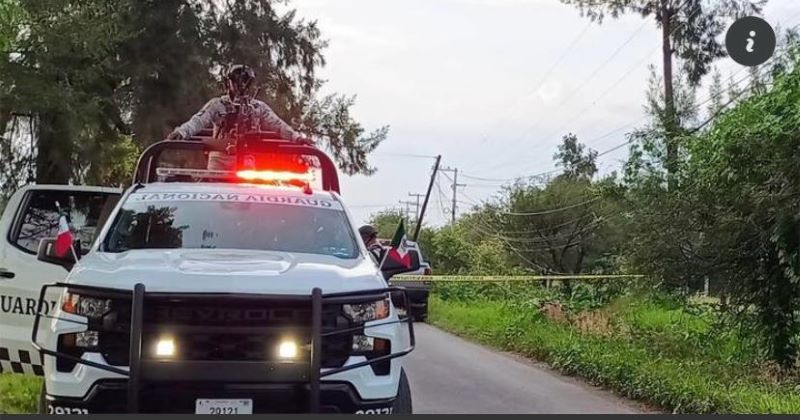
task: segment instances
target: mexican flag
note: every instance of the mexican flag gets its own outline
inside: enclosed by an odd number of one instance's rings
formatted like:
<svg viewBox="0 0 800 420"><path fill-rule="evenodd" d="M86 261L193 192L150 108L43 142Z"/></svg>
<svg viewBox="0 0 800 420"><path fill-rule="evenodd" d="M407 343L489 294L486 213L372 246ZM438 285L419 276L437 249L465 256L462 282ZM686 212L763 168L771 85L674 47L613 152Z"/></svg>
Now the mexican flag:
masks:
<svg viewBox="0 0 800 420"><path fill-rule="evenodd" d="M66 216L63 212L61 212L58 222L58 230L55 243L54 244L54 252L59 257L65 257L73 245L74 238L69 226ZM60 207L57 202L56 204L60 212Z"/></svg>
<svg viewBox="0 0 800 420"><path fill-rule="evenodd" d="M407 238L403 221L402 219L394 235L389 249L385 258L393 260L404 267L410 267L412 263L411 256L406 247L406 242Z"/></svg>

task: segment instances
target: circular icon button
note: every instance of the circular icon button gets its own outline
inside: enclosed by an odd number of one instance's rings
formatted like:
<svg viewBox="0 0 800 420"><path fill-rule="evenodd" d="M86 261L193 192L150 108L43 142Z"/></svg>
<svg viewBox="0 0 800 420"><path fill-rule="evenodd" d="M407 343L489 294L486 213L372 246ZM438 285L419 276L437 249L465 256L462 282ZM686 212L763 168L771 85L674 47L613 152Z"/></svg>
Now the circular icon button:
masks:
<svg viewBox="0 0 800 420"><path fill-rule="evenodd" d="M764 20L758 17L752 16L748 16L736 20L727 31L725 42L727 51L731 58L738 63L745 66L756 66L764 63L773 55L776 45L776 36L774 31L770 25Z"/></svg>

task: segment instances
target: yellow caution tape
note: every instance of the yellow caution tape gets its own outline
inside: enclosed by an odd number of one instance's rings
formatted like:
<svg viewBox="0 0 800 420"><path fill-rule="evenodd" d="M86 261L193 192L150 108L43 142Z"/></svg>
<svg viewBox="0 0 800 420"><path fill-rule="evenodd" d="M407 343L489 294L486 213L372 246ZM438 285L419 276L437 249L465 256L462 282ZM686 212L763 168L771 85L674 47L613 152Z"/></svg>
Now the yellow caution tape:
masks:
<svg viewBox="0 0 800 420"><path fill-rule="evenodd" d="M483 276L475 275L399 275L392 278L392 282L404 281L417 282L517 282L521 281L564 280L592 280L615 279L632 279L646 277L643 275L534 275L512 276L501 276L487 275Z"/></svg>

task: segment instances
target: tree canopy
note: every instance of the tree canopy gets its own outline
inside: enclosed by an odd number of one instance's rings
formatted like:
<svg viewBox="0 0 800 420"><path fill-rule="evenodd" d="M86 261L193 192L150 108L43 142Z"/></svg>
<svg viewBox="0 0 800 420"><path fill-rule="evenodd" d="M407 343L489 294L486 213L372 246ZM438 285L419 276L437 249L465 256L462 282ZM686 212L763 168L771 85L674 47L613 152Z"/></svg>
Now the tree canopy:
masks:
<svg viewBox="0 0 800 420"><path fill-rule="evenodd" d="M286 7L276 10L277 0L239 0L217 3L194 0L96 0L74 1L46 0L7 0L0 5L2 21L0 28L0 125L4 128L2 162L4 168L19 168L1 179L6 194L29 180L16 174L33 173L36 181L46 183L88 182L117 185L128 180L139 149L162 138L201 107L210 97L221 93L221 73L231 63L244 63L255 68L260 96L283 118L332 154L342 170L347 174L375 172L366 157L387 137L387 126L368 132L350 114L355 98L343 94L319 95L324 82L316 73L325 64L324 51L327 44L315 22L299 19L294 11Z"/></svg>

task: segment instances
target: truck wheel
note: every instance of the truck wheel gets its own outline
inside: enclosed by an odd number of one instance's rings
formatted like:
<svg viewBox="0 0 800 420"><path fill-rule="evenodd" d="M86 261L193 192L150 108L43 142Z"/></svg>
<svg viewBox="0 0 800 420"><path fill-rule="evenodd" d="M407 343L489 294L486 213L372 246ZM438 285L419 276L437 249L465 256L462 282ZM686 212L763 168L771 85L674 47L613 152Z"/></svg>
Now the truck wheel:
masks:
<svg viewBox="0 0 800 420"><path fill-rule="evenodd" d="M412 414L412 400L410 387L404 370L401 372L398 393L393 406L392 414Z"/></svg>
<svg viewBox="0 0 800 420"><path fill-rule="evenodd" d="M417 305L413 310L413 317L414 321L419 322L426 322L428 317L428 307L426 303L421 305Z"/></svg>

